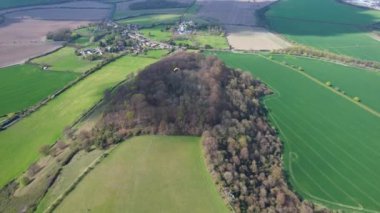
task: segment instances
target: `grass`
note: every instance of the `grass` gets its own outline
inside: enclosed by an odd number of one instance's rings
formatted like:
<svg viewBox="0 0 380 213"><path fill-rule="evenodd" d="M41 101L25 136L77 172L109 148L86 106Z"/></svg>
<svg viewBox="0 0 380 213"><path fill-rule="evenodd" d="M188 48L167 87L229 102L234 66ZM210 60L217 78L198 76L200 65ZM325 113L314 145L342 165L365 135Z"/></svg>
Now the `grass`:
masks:
<svg viewBox="0 0 380 213"><path fill-rule="evenodd" d="M39 158L39 148L45 144L51 144L61 137L62 132L64 128L70 125L92 106L101 99L105 90L124 80L127 74L135 72L156 61L155 59L140 57L126 56L110 64L83 80L28 117L24 119L5 131L0 132L0 188L12 179L20 174L33 162Z"/></svg>
<svg viewBox="0 0 380 213"><path fill-rule="evenodd" d="M18 65L0 69L0 77L1 81L0 86L0 115L4 115L13 112L17 112L25 109L37 103L63 87L71 81L75 79L77 75L75 73L65 72L59 72L43 71L38 66L27 64L23 65Z"/></svg>
<svg viewBox="0 0 380 213"><path fill-rule="evenodd" d="M328 62L324 62L319 60L301 57L278 55L274 55L273 58L278 61L286 61L288 64L295 65L303 68L305 72L318 79L322 82L331 82L333 88L339 88L339 91L343 91L347 95L351 97L360 97L362 103L380 112L380 101L379 97L380 85L380 74L379 72L358 68L351 67Z"/></svg>
<svg viewBox="0 0 380 213"><path fill-rule="evenodd" d="M280 135L285 144L284 156L285 168L289 175L289 180L296 191L305 198L332 208L354 211L380 211L380 205L378 199L380 195L380 169L376 160L380 157L380 145L378 141L380 134L380 118L372 114L328 88L324 84L314 81L304 72L297 71L276 62L269 60L258 55L223 53L216 54L230 66L249 71L269 85L276 94L265 99L265 104L269 108L271 120L280 131Z"/></svg>
<svg viewBox="0 0 380 213"><path fill-rule="evenodd" d="M82 151L75 155L75 157L71 160L69 164L65 166L61 172L59 177L54 184L50 187L48 191L40 202L35 212L37 213L41 212L45 212L50 205L61 195L65 192L65 191L85 169L103 153L103 152L99 150L95 150L89 153Z"/></svg>
<svg viewBox="0 0 380 213"><path fill-rule="evenodd" d="M82 181L64 200L62 204L57 208L55 212L82 212L86 211L97 212L122 212L126 210L132 212L228 212L227 208L223 202L206 168L201 149L200 138L196 137L168 136L141 136L129 140L121 144L88 175Z"/></svg>
<svg viewBox="0 0 380 213"><path fill-rule="evenodd" d="M179 14L156 14L152 15L149 15L141 16L133 18L119 20L118 23L123 24L137 24L143 26L149 26L147 27L154 25L158 23L162 25L167 24L171 24L176 22L179 21L181 15Z"/></svg>
<svg viewBox="0 0 380 213"><path fill-rule="evenodd" d="M228 49L229 47L228 41L227 41L226 37L225 37L221 35L216 35L208 33L209 32L200 31L195 34L191 35L183 36L178 37L175 41L175 42L178 46L179 44L192 46L195 47L199 47L203 48L207 45L214 49Z"/></svg>
<svg viewBox="0 0 380 213"><path fill-rule="evenodd" d="M325 0L314 1L298 0L288 0L286 1L281 1L271 6L266 15L270 28L284 35L289 39L301 44L312 46L317 48L366 60L380 61L380 42L372 38L368 32L369 26L380 21L380 11L368 10L340 3L339 1ZM324 15L320 15L322 10Z"/></svg>
<svg viewBox="0 0 380 213"><path fill-rule="evenodd" d="M145 35L144 36L153 40L162 42L169 41L172 37L172 33L171 31L166 29L167 26L154 26L156 27L148 28L144 28L140 30L139 30L141 34Z"/></svg>
<svg viewBox="0 0 380 213"><path fill-rule="evenodd" d="M160 50L152 50L148 51L145 55L139 55L142 57L152 58L155 59L159 59L167 55L168 54L168 50L164 49Z"/></svg>
<svg viewBox="0 0 380 213"><path fill-rule="evenodd" d="M158 9L154 9L136 10L132 10L123 8L123 9L116 7L115 14L114 12L113 18L116 20L134 17L148 15L168 14L180 14L182 13L187 9L183 8L178 8Z"/></svg>
<svg viewBox="0 0 380 213"><path fill-rule="evenodd" d="M49 69L51 70L58 71L69 71L73 72L82 73L96 66L99 61L91 61L83 59L81 56L77 56L75 53L75 48L69 47L65 47L51 54L32 60L32 64L33 63L44 65L49 65Z"/></svg>

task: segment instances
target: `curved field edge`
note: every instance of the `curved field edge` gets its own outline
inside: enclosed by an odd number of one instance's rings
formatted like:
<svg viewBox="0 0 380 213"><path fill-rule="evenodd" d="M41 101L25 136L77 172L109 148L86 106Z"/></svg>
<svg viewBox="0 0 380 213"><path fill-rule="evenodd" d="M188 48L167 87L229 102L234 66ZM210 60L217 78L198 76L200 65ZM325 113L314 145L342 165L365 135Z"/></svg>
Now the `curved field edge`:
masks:
<svg viewBox="0 0 380 213"><path fill-rule="evenodd" d="M284 157L285 168L290 176L289 180L295 191L305 198L335 209L343 209L351 211L374 212L380 211L380 203L376 200L380 195L379 185L380 171L375 159L379 158L380 145L377 140L380 136L380 119L347 99L342 97L287 66L277 63L258 55L225 53L219 52L215 54L230 66L251 72L255 76L259 78L273 89L276 94L265 99L265 103L270 112L271 119L276 127L280 129L280 135L285 144Z"/></svg>
<svg viewBox="0 0 380 213"><path fill-rule="evenodd" d="M39 149L42 145L53 144L61 135L65 127L69 126L101 99L105 90L114 86L125 79L128 74L135 72L156 61L157 59L142 57L125 56L109 64L80 82L66 91L61 95L26 118L22 120L7 130L0 132L0 187L2 187L14 178L22 173L33 162L39 158Z"/></svg>
<svg viewBox="0 0 380 213"><path fill-rule="evenodd" d="M206 167L203 156L199 137L177 136L139 136L126 141L120 145L90 173L76 187L63 201L61 205L57 207L56 212L79 212L83 211L102 212L119 212L127 209L132 212L229 212L217 190Z"/></svg>

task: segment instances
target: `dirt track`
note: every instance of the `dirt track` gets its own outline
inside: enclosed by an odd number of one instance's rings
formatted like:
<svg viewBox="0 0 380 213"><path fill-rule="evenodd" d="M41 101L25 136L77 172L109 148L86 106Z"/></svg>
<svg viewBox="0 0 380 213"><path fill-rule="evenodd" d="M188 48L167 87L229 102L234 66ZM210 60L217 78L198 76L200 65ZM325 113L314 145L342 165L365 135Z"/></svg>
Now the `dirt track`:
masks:
<svg viewBox="0 0 380 213"><path fill-rule="evenodd" d="M111 6L97 2L83 1L75 2L61 4L11 9L0 11L5 17L5 21L0 24L0 67L22 63L30 58L49 52L61 46L60 43L46 41L45 37L48 32L57 30L63 28L69 28L73 29L78 27L87 25L89 23L99 21L110 16L111 10Z"/></svg>
<svg viewBox="0 0 380 213"><path fill-rule="evenodd" d="M256 18L255 11L275 2L277 0L255 0L254 2L250 1L235 1L231 0L223 1L204 1L198 1L201 6L197 16L210 20L213 20L225 26L228 35L227 38L229 43L234 49L243 50L269 50L285 48L290 46L290 44L282 39L278 36L261 27L258 27Z"/></svg>

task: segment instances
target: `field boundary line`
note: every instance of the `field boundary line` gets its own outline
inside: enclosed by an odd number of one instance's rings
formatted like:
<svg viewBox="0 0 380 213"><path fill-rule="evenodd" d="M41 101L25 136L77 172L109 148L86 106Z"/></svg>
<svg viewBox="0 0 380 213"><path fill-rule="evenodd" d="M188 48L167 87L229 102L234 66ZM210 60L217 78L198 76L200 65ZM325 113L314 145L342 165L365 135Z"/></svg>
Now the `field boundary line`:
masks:
<svg viewBox="0 0 380 213"><path fill-rule="evenodd" d="M319 85L331 91L341 97L342 97L347 100L354 104L355 104L366 111L374 115L379 118L380 118L380 113L373 109L359 102L355 101L351 98L337 91L330 87L329 87L317 79L304 72L302 72L294 68L283 64L277 61L268 59L260 54L255 54L267 60L282 66L292 70L306 77Z"/></svg>
<svg viewBox="0 0 380 213"><path fill-rule="evenodd" d="M106 158L112 151L116 149L117 145L103 153L93 161L89 164L89 166L84 169L80 175L76 177L76 178L73 182L61 195L57 196L57 199L46 208L43 212L46 213L50 213L54 211L64 200L75 188L93 169L95 169L96 166L102 162L102 160Z"/></svg>

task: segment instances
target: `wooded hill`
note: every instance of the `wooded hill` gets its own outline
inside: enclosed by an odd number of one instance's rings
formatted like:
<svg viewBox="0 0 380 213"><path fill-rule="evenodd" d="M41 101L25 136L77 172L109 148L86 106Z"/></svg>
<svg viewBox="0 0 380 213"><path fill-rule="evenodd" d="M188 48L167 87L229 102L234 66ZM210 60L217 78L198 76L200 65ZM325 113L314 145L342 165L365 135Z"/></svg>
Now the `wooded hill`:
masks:
<svg viewBox="0 0 380 213"><path fill-rule="evenodd" d="M300 200L288 187L283 174L281 158L282 152L282 145L274 129L270 126L266 117L267 113L260 100L264 95L270 94L270 90L259 81L252 78L250 74L234 70L227 67L219 60L215 58L193 53L178 53L148 67L135 76L130 76L126 82L115 90L106 94L105 99L106 110L103 117L93 130L80 132L77 137L83 148L90 147L94 144L101 148L106 148L113 143L117 143L135 135L148 134L177 135L202 135L205 153L209 167L215 181L219 186L222 195L236 212L315 212L314 206L310 203Z"/></svg>

